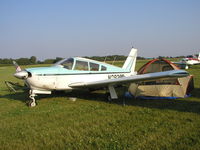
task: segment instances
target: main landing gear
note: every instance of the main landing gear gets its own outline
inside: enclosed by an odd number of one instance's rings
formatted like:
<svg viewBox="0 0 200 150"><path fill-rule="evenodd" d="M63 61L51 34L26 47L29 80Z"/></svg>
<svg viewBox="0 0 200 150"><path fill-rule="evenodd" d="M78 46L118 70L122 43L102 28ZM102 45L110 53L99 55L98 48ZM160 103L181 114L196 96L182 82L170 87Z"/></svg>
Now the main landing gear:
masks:
<svg viewBox="0 0 200 150"><path fill-rule="evenodd" d="M35 107L37 104L35 98L36 95L37 97L37 94L51 94L51 91L44 90L40 90L32 89L29 91L30 96L29 94L29 98L32 99L26 104L30 107Z"/></svg>
<svg viewBox="0 0 200 150"><path fill-rule="evenodd" d="M110 85L108 87L109 93L105 94L107 95L107 99L109 103L110 102L115 99L118 99L117 93L116 92L114 86Z"/></svg>

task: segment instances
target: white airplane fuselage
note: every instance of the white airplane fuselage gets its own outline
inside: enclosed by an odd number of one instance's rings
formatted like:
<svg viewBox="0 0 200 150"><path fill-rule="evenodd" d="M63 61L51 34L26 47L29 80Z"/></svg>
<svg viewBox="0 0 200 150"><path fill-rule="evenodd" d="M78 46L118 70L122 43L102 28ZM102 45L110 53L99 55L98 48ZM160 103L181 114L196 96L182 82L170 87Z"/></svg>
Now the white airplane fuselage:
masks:
<svg viewBox="0 0 200 150"><path fill-rule="evenodd" d="M48 93L54 90L70 90L77 89L77 86L76 88L69 85L81 83L96 82L104 80L114 79L119 78L131 76L136 74L136 72L134 72L135 68L136 58L137 54L137 50L133 49L131 52L124 65L122 68L105 63L84 58L78 57L71 58L62 60L52 66L48 67L27 68L23 71L16 73L15 76L17 77L18 74L20 74L19 78L23 78L24 75L24 79L26 83L30 88L33 92L38 93L36 92L43 93ZM133 57L131 54L134 54Z"/></svg>
<svg viewBox="0 0 200 150"><path fill-rule="evenodd" d="M120 72L122 73L86 73L74 74L56 75L36 75L32 74L32 77L26 79L26 84L27 82L31 89L36 90L46 91L61 90L72 90L75 88L70 87L70 84L76 83L91 82L99 81L103 80L119 78L124 77L128 77L128 76L136 74L137 73L124 72Z"/></svg>

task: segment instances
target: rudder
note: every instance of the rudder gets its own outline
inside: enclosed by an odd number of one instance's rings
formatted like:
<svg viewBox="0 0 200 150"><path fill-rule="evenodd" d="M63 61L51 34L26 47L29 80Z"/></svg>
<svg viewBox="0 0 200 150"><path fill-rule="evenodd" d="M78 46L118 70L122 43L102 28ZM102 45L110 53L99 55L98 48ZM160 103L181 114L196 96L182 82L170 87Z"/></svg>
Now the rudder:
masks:
<svg viewBox="0 0 200 150"><path fill-rule="evenodd" d="M135 70L135 68L137 56L137 49L133 48L132 48L124 64L122 68L127 70L131 72L132 74Z"/></svg>

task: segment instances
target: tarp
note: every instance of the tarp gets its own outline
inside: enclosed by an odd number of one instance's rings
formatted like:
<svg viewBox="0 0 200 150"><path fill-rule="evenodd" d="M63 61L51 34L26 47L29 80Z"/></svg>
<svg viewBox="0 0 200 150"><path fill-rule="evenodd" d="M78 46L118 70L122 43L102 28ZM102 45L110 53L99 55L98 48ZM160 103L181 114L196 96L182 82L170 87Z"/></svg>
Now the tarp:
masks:
<svg viewBox="0 0 200 150"><path fill-rule="evenodd" d="M175 79L168 79L142 82L136 83L132 83L129 88L129 92L136 97L144 98L145 97L149 99L149 97L157 97L157 99L160 98L167 98L167 97L171 99L176 98L182 98L190 94L191 90L194 88L193 83L193 76L189 75L191 76ZM147 63L139 69L138 74L142 74L149 73L165 71L172 70L177 70L179 69L176 65L165 59L155 59L153 60L152 60Z"/></svg>

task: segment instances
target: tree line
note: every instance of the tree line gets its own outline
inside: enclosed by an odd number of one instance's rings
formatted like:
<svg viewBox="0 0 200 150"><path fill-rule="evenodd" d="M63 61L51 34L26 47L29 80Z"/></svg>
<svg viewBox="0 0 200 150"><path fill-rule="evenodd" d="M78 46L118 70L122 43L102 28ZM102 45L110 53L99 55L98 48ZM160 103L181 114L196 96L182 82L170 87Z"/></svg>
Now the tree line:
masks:
<svg viewBox="0 0 200 150"><path fill-rule="evenodd" d="M1 64L9 65L13 64L13 61L15 61L20 65L25 65L40 64L51 64L56 62L64 58L56 57L56 59L47 59L43 61L37 60L36 56L32 56L29 58L23 58L15 59L9 58L11 59L6 58L2 59L1 57L0 60L0 64L3 65Z"/></svg>
<svg viewBox="0 0 200 150"><path fill-rule="evenodd" d="M36 56L32 56L29 58L23 58L15 59L9 58L11 59L6 58L2 59L1 57L0 60L0 64L3 65L9 65L13 64L13 61L15 61L20 65L24 65L41 64L53 64L63 59L64 58L58 57L57 57L54 59L46 59L43 61L37 60ZM127 57L128 56L118 55L111 55L107 56L100 56L84 57L87 58L99 61L124 61ZM138 56L138 59L145 59L145 58Z"/></svg>
<svg viewBox="0 0 200 150"><path fill-rule="evenodd" d="M46 59L43 61L37 60L36 56L32 56L29 58L25 58L13 59L3 58L5 59L0 58L0 63L1 67L3 65L9 65L13 64L13 61L15 61L20 65L25 65L42 64L53 64L63 59L64 58L58 57L57 57L54 59ZM120 55L110 55L108 56L93 56L89 57L85 56L85 58L87 58L99 61L125 61L127 57L128 56ZM169 57L163 56L162 56L157 57L160 58L182 58L186 56ZM143 60L147 58L143 57L139 56L138 55L137 60Z"/></svg>
<svg viewBox="0 0 200 150"><path fill-rule="evenodd" d="M7 64L5 65L13 64L13 61L15 61L19 64L23 65L36 64L37 62L37 58L34 56L29 57L31 58L25 58L13 59L9 58L11 59L6 58L2 59L1 57L0 60L0 64Z"/></svg>

